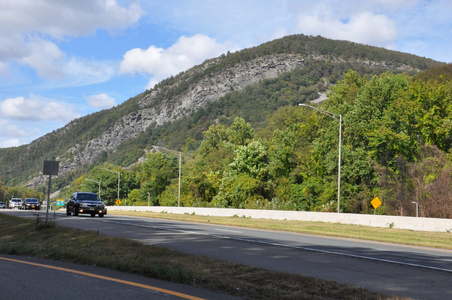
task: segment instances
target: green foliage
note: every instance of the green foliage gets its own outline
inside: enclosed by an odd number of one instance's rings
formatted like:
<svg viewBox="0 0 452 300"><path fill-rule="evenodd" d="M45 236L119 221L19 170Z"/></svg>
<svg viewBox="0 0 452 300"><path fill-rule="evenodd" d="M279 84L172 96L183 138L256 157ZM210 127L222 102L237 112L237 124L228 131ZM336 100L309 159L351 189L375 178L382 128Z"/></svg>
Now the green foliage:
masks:
<svg viewBox="0 0 452 300"><path fill-rule="evenodd" d="M269 160L268 151L264 145L259 141L253 141L246 145L240 145L235 152L235 157L225 170L224 176L218 193L213 202L216 206L227 207L231 206L241 208L249 207L247 204L252 204L253 208L259 207L263 206L267 199L271 199L273 192L273 188L271 180L269 176Z"/></svg>
<svg viewBox="0 0 452 300"><path fill-rule="evenodd" d="M121 167L106 163L104 163L91 169L87 175L80 176L74 180L70 187L62 189L59 194L59 197L67 199L74 191L82 191L99 193L99 181L100 183L100 198L109 205L113 205L118 198L118 182L119 184L119 199L127 199L127 195L133 190L139 187L138 183L135 178L135 172L121 168ZM118 179L118 172L119 174L119 182Z"/></svg>
<svg viewBox="0 0 452 300"><path fill-rule="evenodd" d="M18 186L8 187L1 182L0 183L0 201L4 201L6 202L10 200L12 198L22 198L23 200L26 198L36 198L40 200L41 202L47 199L47 191L41 190L43 191L39 191L23 186Z"/></svg>
<svg viewBox="0 0 452 300"><path fill-rule="evenodd" d="M147 158L144 163L142 163L137 171L136 177L141 186L140 190L146 192L139 198L143 201L143 196L148 194L153 204L158 203L159 196L171 182L172 178L177 178L178 174L178 158L172 154L168 155L161 152L152 152L147 154Z"/></svg>
<svg viewBox="0 0 452 300"><path fill-rule="evenodd" d="M448 65L443 65L435 67L430 68L416 75L415 78L424 81L438 81L444 83L452 80L452 64L446 64Z"/></svg>
<svg viewBox="0 0 452 300"><path fill-rule="evenodd" d="M447 82L418 80L405 74L384 73L379 76L360 76L356 71L349 71L329 92L329 98L319 106L322 110L343 116L342 137L341 207L343 212L374 213L369 201L378 195L384 202L377 213L402 214L412 214L412 199L422 204L421 213L426 216L450 217L452 213L448 208L452 186L450 174L451 158L444 153L450 151L452 131L451 125L451 84ZM266 118L262 129L257 130L242 118L236 118L232 121L221 117L222 122L209 126L202 134L203 138L199 145L184 161L182 172L181 204L185 206L204 206L318 211L337 211L338 121L312 109L289 105L280 108ZM149 153L146 161L135 169L136 179L140 187L129 191L129 205L146 205L149 198L151 205L177 205L178 189L177 156L161 153Z"/></svg>

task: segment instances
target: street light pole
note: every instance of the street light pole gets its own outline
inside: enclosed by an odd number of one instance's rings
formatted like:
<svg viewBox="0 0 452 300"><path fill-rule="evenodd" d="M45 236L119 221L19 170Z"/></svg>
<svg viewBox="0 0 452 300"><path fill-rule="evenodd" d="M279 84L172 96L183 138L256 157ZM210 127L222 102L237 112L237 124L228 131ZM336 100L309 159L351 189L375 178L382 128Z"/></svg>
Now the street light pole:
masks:
<svg viewBox="0 0 452 300"><path fill-rule="evenodd" d="M342 115L340 114L338 115L321 109L317 107L302 103L298 105L300 106L304 106L312 108L334 119L339 121L339 139L338 144L339 142L338 151L338 188L337 213L340 213L340 201L341 181L341 143L342 119Z"/></svg>
<svg viewBox="0 0 452 300"><path fill-rule="evenodd" d="M120 172L118 171L114 171L109 169L103 168L100 169L104 170L109 171L113 173L116 173L118 176L118 185L117 196L117 200L121 199L120 198ZM125 201L125 206L126 204L126 199Z"/></svg>
<svg viewBox="0 0 452 300"><path fill-rule="evenodd" d="M173 150L158 146L153 145L152 148L155 148L165 150L174 153L179 154L179 175L178 182L179 180L178 193L178 207L180 207L180 203L181 189L181 151L177 151Z"/></svg>

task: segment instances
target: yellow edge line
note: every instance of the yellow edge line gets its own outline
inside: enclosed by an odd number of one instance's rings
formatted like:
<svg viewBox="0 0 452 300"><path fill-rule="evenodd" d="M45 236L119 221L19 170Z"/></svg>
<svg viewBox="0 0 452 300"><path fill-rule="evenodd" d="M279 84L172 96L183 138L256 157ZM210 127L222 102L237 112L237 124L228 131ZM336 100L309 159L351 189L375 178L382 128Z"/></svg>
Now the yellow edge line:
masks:
<svg viewBox="0 0 452 300"><path fill-rule="evenodd" d="M191 300L205 300L205 299L173 291L152 286L144 284L137 283L125 280L118 279L110 277L95 274L76 270L65 268L48 265L36 263L1 257L0 259L13 262L31 265L41 267L69 272L87 276L111 281L129 285L143 288L153 290Z"/></svg>

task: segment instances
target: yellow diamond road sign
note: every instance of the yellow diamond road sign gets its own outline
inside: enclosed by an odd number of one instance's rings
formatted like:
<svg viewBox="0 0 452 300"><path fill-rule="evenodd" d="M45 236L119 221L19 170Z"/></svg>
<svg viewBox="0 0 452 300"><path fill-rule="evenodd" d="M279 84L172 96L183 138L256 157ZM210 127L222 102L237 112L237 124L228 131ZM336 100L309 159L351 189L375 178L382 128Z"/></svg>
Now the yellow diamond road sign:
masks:
<svg viewBox="0 0 452 300"><path fill-rule="evenodd" d="M379 198L378 197L374 198L371 202L371 203L374 208L375 209L376 209L380 206L382 205L382 204Z"/></svg>
<svg viewBox="0 0 452 300"><path fill-rule="evenodd" d="M118 201L117 199L115 203L117 204L115 205L120 205L121 203L122 202L118 199Z"/></svg>

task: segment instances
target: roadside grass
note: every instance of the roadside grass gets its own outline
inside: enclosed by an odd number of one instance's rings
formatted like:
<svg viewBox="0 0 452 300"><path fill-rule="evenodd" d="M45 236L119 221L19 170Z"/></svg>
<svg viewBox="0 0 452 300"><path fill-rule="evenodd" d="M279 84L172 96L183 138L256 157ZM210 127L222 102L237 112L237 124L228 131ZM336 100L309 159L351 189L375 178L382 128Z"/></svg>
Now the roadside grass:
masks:
<svg viewBox="0 0 452 300"><path fill-rule="evenodd" d="M24 255L56 260L61 260L80 264L93 265L104 268L195 286L245 299L382 299L405 299L400 297L386 295L365 289L309 277L268 271L242 265L225 262L204 257L185 254L164 248L146 245L130 240L99 235L99 233L62 227L49 223L45 226L35 226L41 221L0 214L0 253L15 255Z"/></svg>
<svg viewBox="0 0 452 300"><path fill-rule="evenodd" d="M189 214L172 214L164 212L159 213L153 212L129 211L109 211L109 214L138 216L194 222L262 229L293 232L297 233L356 239L361 239L382 242L446 249L452 250L452 231L436 232L418 231L393 228L391 224L384 228L336 223L312 222L288 220L254 219L244 216L226 217L204 216Z"/></svg>

